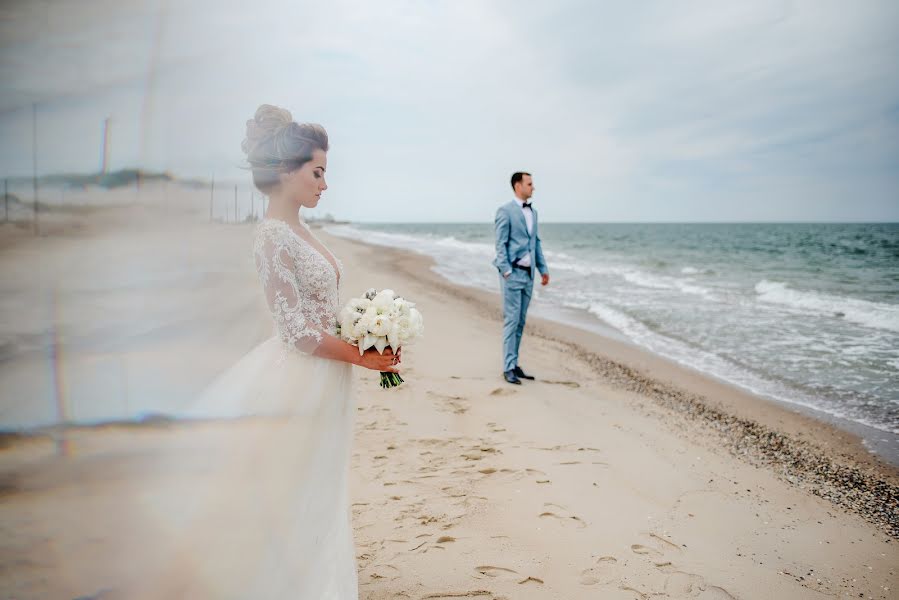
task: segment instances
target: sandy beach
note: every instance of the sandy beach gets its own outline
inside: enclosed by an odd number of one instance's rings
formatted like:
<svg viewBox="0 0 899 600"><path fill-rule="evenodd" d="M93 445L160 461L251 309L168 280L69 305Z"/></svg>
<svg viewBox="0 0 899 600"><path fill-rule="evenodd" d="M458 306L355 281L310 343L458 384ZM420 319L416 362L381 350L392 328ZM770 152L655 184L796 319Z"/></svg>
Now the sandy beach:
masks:
<svg viewBox="0 0 899 600"><path fill-rule="evenodd" d="M341 295L345 299L372 287L391 287L417 303L426 320L426 339L404 351L406 385L392 391L378 389L377 373L355 370L356 434L352 457L351 496L361 599L477 599L809 598L894 598L899 587L899 476L851 434L690 371L623 343L548 321L530 320L522 346L522 363L538 380L512 387L501 380L499 297L451 284L434 274L426 257L318 234L344 264ZM208 475L193 448L206 426L150 419L143 422L39 430L29 435L4 435L0 455L0 598L114 598L118 587L141 575L158 542L177 529L184 498L202 488ZM252 225L209 225L196 218L173 225L147 218L137 234L129 217L87 222L37 238L5 225L0 256L4 292L17 290L36 299L31 311L3 315L4 327L39 331L46 318L40 303L52 281L73 327L116 317L131 321L152 308L136 308L128 291L105 311L87 311L94 299L79 284L111 268L106 261L132 261L151 273L154 264L177 260L209 268L215 274L198 286L192 278L160 283L174 327L139 332L116 354L122 362L150 370L174 389L197 390L270 333L270 318L261 299L250 255ZM3 414L15 414L46 366L46 354L9 351L0 369ZM76 386L77 375L111 349L63 340L58 344L62 385ZM237 423L230 427L262 428L277 424Z"/></svg>

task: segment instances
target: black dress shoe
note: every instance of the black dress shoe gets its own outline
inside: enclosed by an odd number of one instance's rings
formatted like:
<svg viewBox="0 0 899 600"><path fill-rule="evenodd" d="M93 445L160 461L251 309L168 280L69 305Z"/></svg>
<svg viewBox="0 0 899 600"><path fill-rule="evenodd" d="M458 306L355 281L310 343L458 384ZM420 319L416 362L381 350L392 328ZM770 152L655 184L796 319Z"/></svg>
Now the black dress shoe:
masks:
<svg viewBox="0 0 899 600"><path fill-rule="evenodd" d="M505 371L503 375L504 375L505 381L511 384L521 385L521 381L515 374L514 370L508 370L510 371Z"/></svg>
<svg viewBox="0 0 899 600"><path fill-rule="evenodd" d="M517 365L513 370L514 375L520 378L534 381L535 377L527 374Z"/></svg>

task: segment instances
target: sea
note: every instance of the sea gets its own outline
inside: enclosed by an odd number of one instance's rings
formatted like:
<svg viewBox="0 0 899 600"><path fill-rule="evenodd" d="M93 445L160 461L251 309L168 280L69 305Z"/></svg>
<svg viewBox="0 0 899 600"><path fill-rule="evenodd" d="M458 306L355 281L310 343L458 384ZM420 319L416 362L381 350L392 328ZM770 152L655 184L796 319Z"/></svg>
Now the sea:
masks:
<svg viewBox="0 0 899 600"><path fill-rule="evenodd" d="M858 432L872 450L899 457L899 224L680 224L546 223L540 226L541 242L552 279L546 289L537 286L532 306L543 316L575 324L587 329L613 335L686 367ZM492 223L464 224L357 224L329 226L330 233L376 244L411 250L435 258L435 271L453 283L498 292L500 282L492 261L495 253Z"/></svg>

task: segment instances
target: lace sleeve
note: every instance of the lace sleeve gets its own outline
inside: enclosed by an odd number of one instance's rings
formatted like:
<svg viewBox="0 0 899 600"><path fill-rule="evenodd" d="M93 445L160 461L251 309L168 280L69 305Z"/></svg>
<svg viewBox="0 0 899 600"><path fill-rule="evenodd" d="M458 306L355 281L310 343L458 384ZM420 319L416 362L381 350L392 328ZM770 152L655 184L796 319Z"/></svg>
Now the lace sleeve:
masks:
<svg viewBox="0 0 899 600"><path fill-rule="evenodd" d="M304 304L297 277L296 258L291 252L289 245L273 236L266 235L257 240L254 253L255 262L264 290L267 302L273 317L279 338L289 347L305 353L312 353L322 342L322 332L312 324L313 320L304 313Z"/></svg>

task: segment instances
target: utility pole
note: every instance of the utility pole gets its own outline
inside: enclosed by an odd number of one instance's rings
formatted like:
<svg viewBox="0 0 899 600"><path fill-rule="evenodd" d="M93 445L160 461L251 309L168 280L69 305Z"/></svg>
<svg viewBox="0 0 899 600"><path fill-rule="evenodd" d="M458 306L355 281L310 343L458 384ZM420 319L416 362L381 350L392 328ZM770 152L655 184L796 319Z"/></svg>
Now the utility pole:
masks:
<svg viewBox="0 0 899 600"><path fill-rule="evenodd" d="M101 164L100 171L101 175L106 175L108 168L109 146L110 130L109 126L110 124L110 118L107 117L104 121L103 128L103 134L101 154Z"/></svg>
<svg viewBox="0 0 899 600"><path fill-rule="evenodd" d="M235 217L235 223L239 222L238 215L238 187L235 183L234 190L234 199L235 213L234 211Z"/></svg>
<svg viewBox="0 0 899 600"><path fill-rule="evenodd" d="M209 218L210 224L213 220L214 193L214 188L215 184L214 173L211 178L210 199L209 214Z"/></svg>
<svg viewBox="0 0 899 600"><path fill-rule="evenodd" d="M38 202L38 190L37 167L37 103L32 104L33 112L33 132L33 193L34 211L33 226L35 235L38 235L38 213L39 209Z"/></svg>

